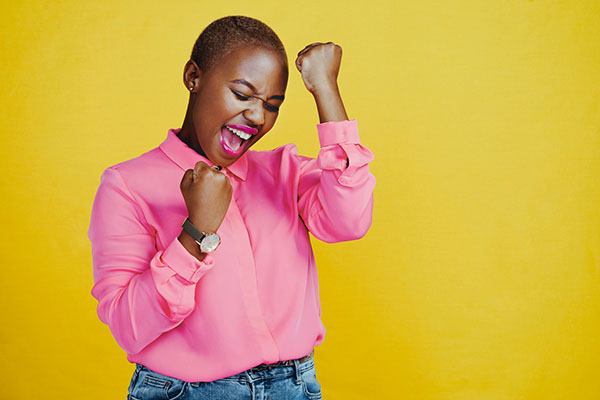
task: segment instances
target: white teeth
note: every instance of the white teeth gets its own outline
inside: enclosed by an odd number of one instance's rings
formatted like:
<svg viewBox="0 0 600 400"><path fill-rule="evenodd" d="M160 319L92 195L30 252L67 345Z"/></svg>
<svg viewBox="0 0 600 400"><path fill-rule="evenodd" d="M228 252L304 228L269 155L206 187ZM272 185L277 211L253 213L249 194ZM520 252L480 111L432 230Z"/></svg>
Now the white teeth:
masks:
<svg viewBox="0 0 600 400"><path fill-rule="evenodd" d="M249 139L252 135L244 132L240 130L232 128L228 126L225 127L242 139L245 140Z"/></svg>

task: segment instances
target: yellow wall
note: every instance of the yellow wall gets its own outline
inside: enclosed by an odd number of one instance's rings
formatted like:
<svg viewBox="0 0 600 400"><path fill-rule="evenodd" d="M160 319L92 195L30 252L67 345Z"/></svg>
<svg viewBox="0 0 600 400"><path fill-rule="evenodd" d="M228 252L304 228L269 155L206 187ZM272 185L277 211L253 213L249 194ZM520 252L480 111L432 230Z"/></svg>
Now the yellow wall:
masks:
<svg viewBox="0 0 600 400"><path fill-rule="evenodd" d="M329 245L314 241L320 277L326 340L316 351L318 373L326 399L600 399L600 25L598 1L347 1L343 2L299 1L158 2L72 1L3 1L0 16L2 89L0 93L2 139L0 259L3 277L0 283L2 399L124 399L133 367L96 314L89 243L86 234L92 202L102 169L158 146L169 129L181 125L188 96L181 80L183 66L199 33L210 21L228 14L246 14L266 21L281 35L292 61L299 50L312 41L335 41L344 48L340 85L350 117L358 119L363 142L377 155L371 167L377 178L374 223L367 237L357 242ZM262 150L293 141L306 155L317 155L316 110L294 69L279 122L259 146Z"/></svg>

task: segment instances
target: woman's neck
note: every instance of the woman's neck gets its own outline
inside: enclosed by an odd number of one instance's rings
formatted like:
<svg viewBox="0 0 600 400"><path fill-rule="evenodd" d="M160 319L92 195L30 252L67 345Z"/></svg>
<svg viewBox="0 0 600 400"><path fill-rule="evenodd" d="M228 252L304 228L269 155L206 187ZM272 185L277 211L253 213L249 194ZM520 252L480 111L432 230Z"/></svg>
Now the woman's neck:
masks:
<svg viewBox="0 0 600 400"><path fill-rule="evenodd" d="M189 113L186 113L186 117L183 122L181 130L177 134L177 135L181 141L182 141L189 147L204 157L207 158L198 141L196 131L190 116Z"/></svg>

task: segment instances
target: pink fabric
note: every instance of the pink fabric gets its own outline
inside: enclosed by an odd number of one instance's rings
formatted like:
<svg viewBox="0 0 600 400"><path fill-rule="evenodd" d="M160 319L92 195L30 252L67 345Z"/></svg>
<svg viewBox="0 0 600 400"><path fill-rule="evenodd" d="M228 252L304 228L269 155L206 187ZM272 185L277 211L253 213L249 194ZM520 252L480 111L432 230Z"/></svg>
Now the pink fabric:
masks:
<svg viewBox="0 0 600 400"><path fill-rule="evenodd" d="M191 255L177 239L187 212L179 187L184 172L200 160L210 163L175 136L180 129L170 129L164 142L158 147L135 158L110 167L104 171L94 202L88 234L92 244L94 285L90 293L98 300L98 317L108 325L117 342L128 354L128 361L142 364L157 372L188 381L209 381L236 374L259 364L303 357L322 342L325 332L321 319L317 273L308 233L328 243L357 239L364 236L371 224L375 179L367 167L374 155L359 142L356 120L317 124L321 148L318 159L299 156L295 145L289 144L270 151L248 151L235 163L223 170L229 177L233 188L232 202L218 232L222 239L221 245L201 262Z"/></svg>

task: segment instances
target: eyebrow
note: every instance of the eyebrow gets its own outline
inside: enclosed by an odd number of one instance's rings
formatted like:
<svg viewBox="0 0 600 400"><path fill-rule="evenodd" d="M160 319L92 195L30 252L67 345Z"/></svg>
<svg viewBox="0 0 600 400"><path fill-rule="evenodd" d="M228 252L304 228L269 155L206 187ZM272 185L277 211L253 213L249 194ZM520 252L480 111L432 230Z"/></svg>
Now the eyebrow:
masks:
<svg viewBox="0 0 600 400"><path fill-rule="evenodd" d="M254 85L244 79L235 79L229 82L234 83L236 83L245 85L255 92L257 91L257 90ZM267 100L273 99L284 100L284 95L276 95L269 97Z"/></svg>

